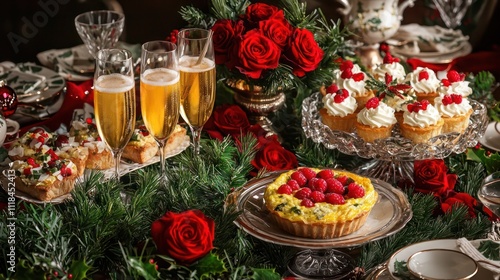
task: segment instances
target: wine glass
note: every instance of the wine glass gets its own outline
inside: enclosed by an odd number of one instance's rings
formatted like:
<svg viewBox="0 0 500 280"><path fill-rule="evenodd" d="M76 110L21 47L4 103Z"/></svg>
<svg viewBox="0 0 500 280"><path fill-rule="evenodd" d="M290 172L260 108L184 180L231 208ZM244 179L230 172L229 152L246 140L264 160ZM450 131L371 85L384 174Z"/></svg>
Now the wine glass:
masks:
<svg viewBox="0 0 500 280"><path fill-rule="evenodd" d="M130 139L135 128L136 114L136 104L134 74L134 68L131 51L120 49L104 49L97 52L96 63L96 70L94 76L94 107L96 123L100 137L110 149L115 159L115 177L119 181L119 166L123 150Z"/></svg>
<svg viewBox="0 0 500 280"><path fill-rule="evenodd" d="M480 187L477 195L479 199L483 204L483 205L489 209L498 217L500 217L500 171L496 171L487 176L482 182L481 187Z"/></svg>
<svg viewBox="0 0 500 280"><path fill-rule="evenodd" d="M95 60L98 51L102 49L114 47L118 40L123 30L125 17L123 14L115 11L107 10L99 10L97 11L91 11L80 14L75 17L75 25L77 32L92 56Z"/></svg>
<svg viewBox="0 0 500 280"><path fill-rule="evenodd" d="M174 130L177 124L179 116L180 101L179 72L178 66L177 49L175 44L165 41L153 41L142 44L141 54L140 98L142 117L149 132L155 139L159 147L162 179L166 179L164 147L169 137Z"/></svg>
<svg viewBox="0 0 500 280"><path fill-rule="evenodd" d="M469 7L472 3L472 0L433 0L434 3L439 12L442 19L446 26L451 29L454 29L461 25L462 20L466 13Z"/></svg>
<svg viewBox="0 0 500 280"><path fill-rule="evenodd" d="M212 113L215 100L216 84L216 79L214 53L212 39L212 31L198 28L183 29L179 31L177 44L178 48L180 77L181 99L180 113L185 122L189 125L193 139L193 148L195 155L199 155L200 149L200 141L201 131L204 125Z"/></svg>

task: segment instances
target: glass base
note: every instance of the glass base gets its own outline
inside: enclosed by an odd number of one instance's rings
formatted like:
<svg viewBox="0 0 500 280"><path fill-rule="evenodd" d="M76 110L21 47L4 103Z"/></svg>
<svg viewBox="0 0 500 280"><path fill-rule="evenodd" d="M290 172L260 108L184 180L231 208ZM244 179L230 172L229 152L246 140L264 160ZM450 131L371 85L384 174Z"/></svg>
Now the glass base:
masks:
<svg viewBox="0 0 500 280"><path fill-rule="evenodd" d="M355 169L354 172L360 175L380 179L394 185L401 181L409 181L413 183L413 161L392 161L376 160L372 160L367 163Z"/></svg>
<svg viewBox="0 0 500 280"><path fill-rule="evenodd" d="M307 250L301 251L294 256L290 261L288 265L288 269L291 274L302 279L348 279L356 273L355 268L354 259L347 254L334 249L330 249L328 250L318 250L320 251Z"/></svg>

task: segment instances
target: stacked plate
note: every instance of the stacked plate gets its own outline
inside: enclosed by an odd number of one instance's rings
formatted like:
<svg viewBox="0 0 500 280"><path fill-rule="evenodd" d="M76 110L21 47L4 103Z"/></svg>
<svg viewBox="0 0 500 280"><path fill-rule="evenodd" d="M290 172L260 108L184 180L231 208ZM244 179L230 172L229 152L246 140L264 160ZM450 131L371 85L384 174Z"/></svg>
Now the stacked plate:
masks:
<svg viewBox="0 0 500 280"><path fill-rule="evenodd" d="M396 55L406 58L417 58L430 63L447 63L458 57L466 55L472 51L472 47L468 40L468 36L464 36L460 30L447 29L439 26L424 26L416 24L409 24L407 25L402 25L394 36L386 41L391 47L391 52Z"/></svg>

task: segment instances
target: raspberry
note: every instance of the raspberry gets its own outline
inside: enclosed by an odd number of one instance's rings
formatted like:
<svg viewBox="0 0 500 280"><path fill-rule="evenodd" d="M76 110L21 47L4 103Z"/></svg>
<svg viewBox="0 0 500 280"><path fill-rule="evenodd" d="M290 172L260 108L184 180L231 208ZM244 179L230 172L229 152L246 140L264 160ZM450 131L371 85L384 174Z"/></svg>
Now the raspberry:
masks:
<svg viewBox="0 0 500 280"><path fill-rule="evenodd" d="M384 77L385 81L385 84L388 85L392 82L393 78L392 75L391 75L387 73L386 72Z"/></svg>
<svg viewBox="0 0 500 280"><path fill-rule="evenodd" d="M423 71L419 72L418 80L421 81L421 80L425 80L429 79L429 73L425 70L421 70Z"/></svg>
<svg viewBox="0 0 500 280"><path fill-rule="evenodd" d="M286 194L290 195L293 191L291 187L292 186L286 185L288 184L284 184L280 186L277 191L278 194Z"/></svg>
<svg viewBox="0 0 500 280"><path fill-rule="evenodd" d="M454 103L457 104L461 104L462 102L462 96L458 94L451 94L451 97Z"/></svg>
<svg viewBox="0 0 500 280"><path fill-rule="evenodd" d="M447 74L447 76L448 80L452 83L456 82L461 81L461 79L460 75L457 71L453 70L450 70Z"/></svg>
<svg viewBox="0 0 500 280"><path fill-rule="evenodd" d="M343 186L345 186L349 184L351 180L350 178L344 175L340 176L339 175L336 179L341 182Z"/></svg>
<svg viewBox="0 0 500 280"><path fill-rule="evenodd" d="M441 82L443 86L447 87L451 85L450 81L447 79L442 79Z"/></svg>
<svg viewBox="0 0 500 280"><path fill-rule="evenodd" d="M444 96L443 96L442 100L442 104L445 105L449 105L453 103L452 97L450 95L446 95Z"/></svg>
<svg viewBox="0 0 500 280"><path fill-rule="evenodd" d="M309 168L302 168L298 170L300 171L298 172L300 172L305 176L307 180L311 180L311 179L316 177L316 172Z"/></svg>
<svg viewBox="0 0 500 280"><path fill-rule="evenodd" d="M425 99L421 101L420 100L421 107L423 110L427 110L427 106L431 103L426 99Z"/></svg>
<svg viewBox="0 0 500 280"><path fill-rule="evenodd" d="M311 200L306 198L301 201L301 206L304 206L310 208L310 207L314 207L314 202Z"/></svg>
<svg viewBox="0 0 500 280"><path fill-rule="evenodd" d="M329 94L333 94L337 92L338 90L338 86L335 84L334 84L330 85L330 86L326 88L326 93Z"/></svg>
<svg viewBox="0 0 500 280"><path fill-rule="evenodd" d="M365 194L363 187L355 183L350 183L347 188L348 191L347 196L350 198L360 198L364 196Z"/></svg>
<svg viewBox="0 0 500 280"><path fill-rule="evenodd" d="M333 171L329 169L324 169L326 170L321 170L321 171L317 173L317 177L321 178L325 180L331 178L335 177L334 176L334 175Z"/></svg>
<svg viewBox="0 0 500 280"><path fill-rule="evenodd" d="M338 94L345 98L349 97L349 93L347 89L340 89L337 91L337 95Z"/></svg>
<svg viewBox="0 0 500 280"><path fill-rule="evenodd" d="M351 69L347 69L343 71L341 75L341 78L346 79L347 79L351 78L353 74Z"/></svg>
<svg viewBox="0 0 500 280"><path fill-rule="evenodd" d="M352 75L353 80L357 82L364 80L365 76L364 77L364 73L360 72L358 73L356 73Z"/></svg>
<svg viewBox="0 0 500 280"><path fill-rule="evenodd" d="M345 200L343 196L339 194L335 193L329 193L325 195L325 202L335 205L338 205L345 204Z"/></svg>
<svg viewBox="0 0 500 280"><path fill-rule="evenodd" d="M383 59L383 63L385 64L389 64L393 62L393 58L391 54L390 53L386 53L385 57Z"/></svg>
<svg viewBox="0 0 500 280"><path fill-rule="evenodd" d="M342 103L345 99L345 97L341 96L343 95L337 94L334 96L334 102L337 103Z"/></svg>
<svg viewBox="0 0 500 280"><path fill-rule="evenodd" d="M325 180L320 178L312 178L309 182L309 187L314 191L316 191L325 192L327 188L327 184Z"/></svg>
<svg viewBox="0 0 500 280"><path fill-rule="evenodd" d="M323 192L319 191L313 191L310 196L310 198L313 202L317 203L320 202L324 202L325 200L325 194Z"/></svg>
<svg viewBox="0 0 500 280"><path fill-rule="evenodd" d="M342 183L338 180L334 178L330 178L326 180L327 186L326 192L329 193L331 193L344 194L345 190L345 189Z"/></svg>
<svg viewBox="0 0 500 280"><path fill-rule="evenodd" d="M301 172L297 171L296 171L291 174L291 179L296 180L300 187L301 187L305 186L307 182L307 178Z"/></svg>
<svg viewBox="0 0 500 280"><path fill-rule="evenodd" d="M296 192L294 196L299 199L309 198L309 197L312 192L310 188L302 188Z"/></svg>
<svg viewBox="0 0 500 280"><path fill-rule="evenodd" d="M377 97L373 97L369 99L366 104L365 107L369 109L374 109L378 107L379 103L379 99Z"/></svg>
<svg viewBox="0 0 500 280"><path fill-rule="evenodd" d="M350 60L345 60L341 63L340 68L340 70L343 71L347 70L348 68L349 70L353 68L353 66L354 66L352 61Z"/></svg>
<svg viewBox="0 0 500 280"><path fill-rule="evenodd" d="M294 191L300 189L300 185L299 184L296 180L292 179L291 179L287 182L287 186L288 184L291 188L293 192Z"/></svg>

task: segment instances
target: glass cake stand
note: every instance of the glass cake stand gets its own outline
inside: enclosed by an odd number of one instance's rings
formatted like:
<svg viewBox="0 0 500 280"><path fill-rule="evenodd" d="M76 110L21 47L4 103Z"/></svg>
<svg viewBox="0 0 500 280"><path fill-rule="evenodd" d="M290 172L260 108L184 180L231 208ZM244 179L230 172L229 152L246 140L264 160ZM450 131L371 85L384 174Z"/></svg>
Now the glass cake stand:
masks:
<svg viewBox="0 0 500 280"><path fill-rule="evenodd" d="M463 134L455 133L443 134L430 139L427 143L414 144L412 141L401 136L399 127L396 123L392 136L388 138L377 140L373 143L366 142L355 133L350 133L332 130L322 122L319 112L323 105L321 93L317 92L304 100L302 106L302 127L306 136L317 143L321 143L329 149L337 149L344 154L355 155L372 160L354 170L357 174L381 179L395 184L403 179L413 181L413 161L417 160L445 158L453 153L464 153L466 148L475 146L486 130L489 121L486 106L474 100L469 100L474 111L470 118L469 126Z"/></svg>
<svg viewBox="0 0 500 280"><path fill-rule="evenodd" d="M403 192L393 187L388 183L378 179L370 178L379 195L379 199L371 211L366 221L360 229L348 235L330 239L314 239L295 236L286 232L274 223L264 203L264 193L267 186L275 180L283 171L269 173L266 177L249 181L236 196L233 202L241 213L235 222L241 229L253 236L267 242L302 249L288 262L289 271L296 276L309 279L337 279L353 270L354 264L350 256L336 249L354 247L392 235L402 229L412 217L411 206Z"/></svg>

